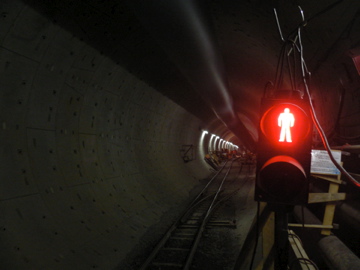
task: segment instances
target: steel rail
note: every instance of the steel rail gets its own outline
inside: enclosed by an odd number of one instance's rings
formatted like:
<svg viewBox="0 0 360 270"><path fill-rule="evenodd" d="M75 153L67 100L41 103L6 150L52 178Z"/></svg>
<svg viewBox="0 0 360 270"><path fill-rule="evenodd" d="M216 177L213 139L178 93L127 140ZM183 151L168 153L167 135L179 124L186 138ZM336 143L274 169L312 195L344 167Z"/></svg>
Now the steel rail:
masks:
<svg viewBox="0 0 360 270"><path fill-rule="evenodd" d="M199 228L194 242L189 253L184 266L182 270L189 270L190 267L197 249L200 242L200 240L205 229L205 227L208 222L210 218L210 216L214 208L214 205L216 205L219 194L222 192L222 188L225 181L232 167L232 163L236 160L234 159L231 164L224 177L213 199Z"/></svg>
<svg viewBox="0 0 360 270"><path fill-rule="evenodd" d="M222 171L225 167L228 161L227 160L224 164L216 174L211 178L207 184L195 198L190 204L184 214L182 214L180 218L174 222L164 236L153 249L149 256L147 258L142 265L140 269L141 270L146 270L158 254L160 250L164 247L165 244L171 236L172 234L178 227L182 222L197 205L205 200L211 196L207 196L199 201L199 199L206 191L210 185Z"/></svg>

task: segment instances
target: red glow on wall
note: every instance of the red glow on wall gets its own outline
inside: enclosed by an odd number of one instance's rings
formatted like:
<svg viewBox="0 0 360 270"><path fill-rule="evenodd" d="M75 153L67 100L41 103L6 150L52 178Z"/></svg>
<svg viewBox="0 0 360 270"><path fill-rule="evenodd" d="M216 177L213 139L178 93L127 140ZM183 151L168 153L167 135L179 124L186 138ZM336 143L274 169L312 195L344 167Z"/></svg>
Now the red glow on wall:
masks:
<svg viewBox="0 0 360 270"><path fill-rule="evenodd" d="M352 58L355 66L359 75L360 75L360 55L356 55L358 56L355 56Z"/></svg>

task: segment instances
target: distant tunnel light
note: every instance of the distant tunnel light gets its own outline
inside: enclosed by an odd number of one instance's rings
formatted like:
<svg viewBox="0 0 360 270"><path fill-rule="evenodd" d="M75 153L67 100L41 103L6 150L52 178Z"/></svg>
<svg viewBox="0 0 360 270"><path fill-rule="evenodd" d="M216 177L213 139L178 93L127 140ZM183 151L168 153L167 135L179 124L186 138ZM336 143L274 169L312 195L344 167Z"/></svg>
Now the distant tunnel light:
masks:
<svg viewBox="0 0 360 270"><path fill-rule="evenodd" d="M217 135L213 134L212 134L208 144L208 151L209 151L213 150L211 149L212 143L211 145L213 138Z"/></svg>
<svg viewBox="0 0 360 270"><path fill-rule="evenodd" d="M225 145L225 148L228 149L229 145L230 142L227 141Z"/></svg>
<svg viewBox="0 0 360 270"><path fill-rule="evenodd" d="M204 138L207 133L208 135L208 131L204 130L202 133L202 134L200 138L200 141L199 144L201 148L203 145Z"/></svg>
<svg viewBox="0 0 360 270"><path fill-rule="evenodd" d="M217 151L215 150L217 150L216 145L216 141L221 137L217 136L216 135L213 146L213 150Z"/></svg>
<svg viewBox="0 0 360 270"><path fill-rule="evenodd" d="M218 149L221 150L221 147L223 139L220 139L218 145Z"/></svg>
<svg viewBox="0 0 360 270"><path fill-rule="evenodd" d="M205 135L208 134L208 131L204 130L202 133L202 134L199 141L199 152L201 156L202 156L206 155L204 153L204 148L203 144Z"/></svg>

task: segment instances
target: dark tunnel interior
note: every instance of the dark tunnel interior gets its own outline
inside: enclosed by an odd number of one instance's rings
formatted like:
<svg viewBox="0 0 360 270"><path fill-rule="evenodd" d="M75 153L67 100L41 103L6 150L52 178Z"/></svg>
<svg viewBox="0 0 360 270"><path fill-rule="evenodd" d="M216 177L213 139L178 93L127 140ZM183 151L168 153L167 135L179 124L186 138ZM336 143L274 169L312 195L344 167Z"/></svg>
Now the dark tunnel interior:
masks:
<svg viewBox="0 0 360 270"><path fill-rule="evenodd" d="M311 72L310 87L317 115L331 145L346 152L344 167L359 175L360 114L360 2L352 0L335 1L287 0L249 0L245 1L223 0L161 0L156 1L74 0L0 0L0 109L1 134L0 243L0 269L117 269L133 253L154 240L147 237L155 226L165 229L212 171L203 156L221 139L232 143L236 149L256 152L261 96L274 84L283 43L274 15L276 8L282 35L287 37L303 23L302 40L307 69ZM313 146L322 148L321 141L314 131ZM347 189L355 202L360 198L350 185ZM184 162L184 152L190 145L192 150L188 162ZM286 73L282 86L286 89L292 86ZM301 80L295 87L303 95L304 89ZM303 22L299 6L308 20ZM212 134L220 137L211 143ZM294 67L299 77L301 71Z"/></svg>

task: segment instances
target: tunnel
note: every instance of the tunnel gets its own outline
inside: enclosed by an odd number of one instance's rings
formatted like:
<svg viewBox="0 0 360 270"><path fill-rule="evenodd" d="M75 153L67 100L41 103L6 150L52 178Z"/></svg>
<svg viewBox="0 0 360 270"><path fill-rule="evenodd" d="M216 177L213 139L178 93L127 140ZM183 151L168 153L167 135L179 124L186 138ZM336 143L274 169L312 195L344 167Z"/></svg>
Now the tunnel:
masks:
<svg viewBox="0 0 360 270"><path fill-rule="evenodd" d="M354 173L359 173L360 116L360 2L348 0L340 1L281 0L267 1L258 0L238 1L229 0L191 1L171 0L167 1L37 0L0 0L0 54L1 120L0 269L123 269L130 258L156 241L155 229L163 233L214 171L204 158L209 151L223 148L256 153L261 96L273 83L283 42L280 35L287 36L302 23L304 51L308 69L311 73L311 94L318 117L332 146L338 146L345 154L346 166ZM349 183L348 191L355 202L360 198ZM321 146L321 140L314 134L314 146ZM303 23L301 9L309 20ZM283 85L289 88L289 80L284 79ZM278 25L273 9L277 9ZM299 83L300 93L305 91Z"/></svg>

